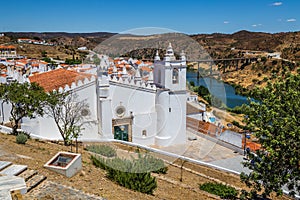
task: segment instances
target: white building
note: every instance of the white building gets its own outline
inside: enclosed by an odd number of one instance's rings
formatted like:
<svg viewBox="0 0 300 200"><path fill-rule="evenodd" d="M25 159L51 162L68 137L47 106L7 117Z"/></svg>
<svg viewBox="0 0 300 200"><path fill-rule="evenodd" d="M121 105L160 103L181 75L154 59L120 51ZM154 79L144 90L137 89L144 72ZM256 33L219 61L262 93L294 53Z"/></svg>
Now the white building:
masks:
<svg viewBox="0 0 300 200"><path fill-rule="evenodd" d="M72 91L78 95L78 100L86 100L89 105L89 116L79 139L83 141L94 141L106 139L118 139L146 145L168 146L176 144L184 144L186 140L186 102L187 98L186 89L186 59L184 53L182 53L180 59L176 60L171 44L170 44L162 61L157 53L154 63L154 69L149 74L146 80L142 78L138 69L134 75L127 73L125 65L122 71L113 70L112 74L104 75L100 74L98 77L64 69L58 69L33 75L29 77L30 82L37 82L48 91L55 89L61 91ZM32 136L53 140L57 140L62 139L53 119L44 116L33 119L24 119L21 125L22 129L32 134Z"/></svg>
<svg viewBox="0 0 300 200"><path fill-rule="evenodd" d="M281 52L275 52L273 53L268 53L267 56L268 57L270 58L281 59Z"/></svg>
<svg viewBox="0 0 300 200"><path fill-rule="evenodd" d="M16 58L17 56L17 54L16 47L11 45L7 46L0 45L0 58Z"/></svg>

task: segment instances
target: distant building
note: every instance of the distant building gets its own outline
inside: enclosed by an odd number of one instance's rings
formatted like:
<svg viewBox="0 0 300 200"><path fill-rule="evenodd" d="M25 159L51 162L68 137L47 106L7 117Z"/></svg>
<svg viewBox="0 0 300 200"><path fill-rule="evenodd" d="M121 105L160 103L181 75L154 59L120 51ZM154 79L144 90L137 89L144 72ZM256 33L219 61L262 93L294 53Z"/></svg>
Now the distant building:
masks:
<svg viewBox="0 0 300 200"><path fill-rule="evenodd" d="M84 51L88 50L87 47L79 47L78 50L80 50Z"/></svg>
<svg viewBox="0 0 300 200"><path fill-rule="evenodd" d="M7 46L0 46L0 57L3 58L16 58L17 56L16 47L14 46L11 45Z"/></svg>
<svg viewBox="0 0 300 200"><path fill-rule="evenodd" d="M269 58L281 59L281 52L276 52L272 53L268 53L267 56Z"/></svg>
<svg viewBox="0 0 300 200"><path fill-rule="evenodd" d="M26 38L20 38L16 41L18 41L18 43L24 43L31 44L33 42L32 39Z"/></svg>

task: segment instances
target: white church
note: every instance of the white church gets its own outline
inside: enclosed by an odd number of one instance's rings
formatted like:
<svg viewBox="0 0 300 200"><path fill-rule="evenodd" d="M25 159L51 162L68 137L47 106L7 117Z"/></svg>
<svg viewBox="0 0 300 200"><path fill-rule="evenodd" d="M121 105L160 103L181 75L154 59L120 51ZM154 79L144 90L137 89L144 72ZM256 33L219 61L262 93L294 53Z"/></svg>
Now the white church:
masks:
<svg viewBox="0 0 300 200"><path fill-rule="evenodd" d="M36 74L29 76L29 81L39 83L46 91L57 90L62 92L69 91L76 93L79 100L85 100L89 105L89 109L84 113L86 116L84 128L78 140L85 141L95 141L115 139L127 141L145 145L168 146L178 144L184 144L186 141L186 103L187 99L186 84L186 58L184 53L180 53L180 57L177 61L175 54L170 43L163 59L159 58L158 51L154 59L153 68L147 79L143 79L139 73L131 74L127 73L125 67L121 74L114 70L111 74L94 76L63 69L58 69ZM54 121L52 118L46 116L33 119L23 119L21 128L29 133L34 137L50 140L58 140L62 139ZM2 107L1 113L7 112L7 107L5 112Z"/></svg>

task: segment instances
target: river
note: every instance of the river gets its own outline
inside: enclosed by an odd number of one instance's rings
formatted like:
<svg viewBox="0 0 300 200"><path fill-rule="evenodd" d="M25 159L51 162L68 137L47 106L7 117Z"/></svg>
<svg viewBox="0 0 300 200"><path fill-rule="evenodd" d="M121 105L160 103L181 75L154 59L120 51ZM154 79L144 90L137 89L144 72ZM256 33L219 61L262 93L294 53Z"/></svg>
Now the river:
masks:
<svg viewBox="0 0 300 200"><path fill-rule="evenodd" d="M243 104L247 103L247 97L235 94L235 89L230 85L223 82L210 77L208 77L197 79L197 73L188 71L187 74L187 81L189 82L193 81L197 87L201 85L209 89L210 93L220 99L226 106L230 108L234 108L235 106L239 106Z"/></svg>

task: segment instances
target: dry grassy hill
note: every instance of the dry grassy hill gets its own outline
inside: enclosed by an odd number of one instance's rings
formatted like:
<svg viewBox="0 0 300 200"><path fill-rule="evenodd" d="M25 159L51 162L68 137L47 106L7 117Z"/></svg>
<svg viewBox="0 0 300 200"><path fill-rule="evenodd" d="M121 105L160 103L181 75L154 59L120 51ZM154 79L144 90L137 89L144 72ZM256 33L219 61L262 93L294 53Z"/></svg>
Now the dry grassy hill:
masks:
<svg viewBox="0 0 300 200"><path fill-rule="evenodd" d="M198 184L209 182L222 182L240 188L245 188L245 185L241 183L238 176L217 170L204 166L194 164L187 162L184 164L183 181L179 182L180 174L180 167L176 166L181 164L180 160L175 161L173 165L169 165L167 174L156 176L158 186L153 195L149 195L130 190L120 186L108 179L104 170L95 167L90 160L90 154L80 146L79 151L82 155L82 161L83 167L81 172L70 178L67 178L62 175L58 174L43 167L43 165L59 151L70 151L70 148L59 144L31 139L24 145L17 144L14 136L0 133L0 160L10 161L17 164L27 165L29 169L37 170L39 174L46 176L47 180L74 188L82 191L109 199L116 199L120 200L131 199L147 199L151 200L160 199L197 199L201 200L206 199L220 199L219 197L200 190ZM136 148L130 146L111 143L107 145L112 145L125 154L136 151ZM43 189L38 186L36 189L34 189L24 196L24 199L32 199L31 196L37 191ZM272 196L273 200L288 200L287 196L279 197ZM47 194L43 199L53 199L51 195Z"/></svg>

